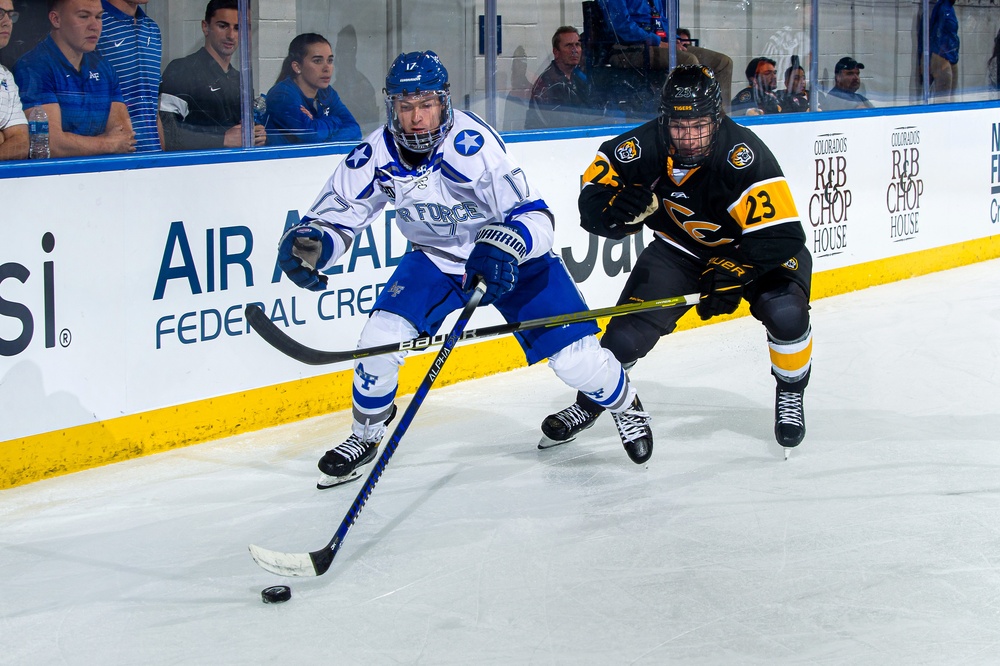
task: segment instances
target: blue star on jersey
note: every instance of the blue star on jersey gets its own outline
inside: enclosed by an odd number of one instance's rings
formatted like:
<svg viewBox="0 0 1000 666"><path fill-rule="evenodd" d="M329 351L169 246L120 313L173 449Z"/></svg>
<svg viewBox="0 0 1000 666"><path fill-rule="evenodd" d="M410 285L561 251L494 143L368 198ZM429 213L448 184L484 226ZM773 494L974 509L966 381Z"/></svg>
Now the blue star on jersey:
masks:
<svg viewBox="0 0 1000 666"><path fill-rule="evenodd" d="M366 165L371 158L373 153L371 146L367 143L362 143L355 148L345 161L350 169L357 169Z"/></svg>
<svg viewBox="0 0 1000 666"><path fill-rule="evenodd" d="M483 147L484 143L482 135L474 130L467 129L458 133L454 142L455 149L463 156L470 156L475 154Z"/></svg>

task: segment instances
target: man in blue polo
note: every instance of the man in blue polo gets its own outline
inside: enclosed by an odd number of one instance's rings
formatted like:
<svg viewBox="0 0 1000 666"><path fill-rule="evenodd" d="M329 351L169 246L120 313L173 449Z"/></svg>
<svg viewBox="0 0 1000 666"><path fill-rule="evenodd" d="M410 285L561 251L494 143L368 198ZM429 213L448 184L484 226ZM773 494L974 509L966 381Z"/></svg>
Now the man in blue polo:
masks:
<svg viewBox="0 0 1000 666"><path fill-rule="evenodd" d="M115 71L111 65L94 53L100 36L102 9L101 0L49 0L50 35L34 49L23 56L15 66L14 72L26 115L34 106L42 106L48 116L51 153L52 157L127 153L135 151L135 137Z"/></svg>
<svg viewBox="0 0 1000 666"><path fill-rule="evenodd" d="M102 19L103 25L96 52L112 64L117 74L124 98L136 136L136 152L160 151L161 147L158 123L158 104L162 48L161 32L155 21L147 15L142 7L150 0L101 0L104 11Z"/></svg>

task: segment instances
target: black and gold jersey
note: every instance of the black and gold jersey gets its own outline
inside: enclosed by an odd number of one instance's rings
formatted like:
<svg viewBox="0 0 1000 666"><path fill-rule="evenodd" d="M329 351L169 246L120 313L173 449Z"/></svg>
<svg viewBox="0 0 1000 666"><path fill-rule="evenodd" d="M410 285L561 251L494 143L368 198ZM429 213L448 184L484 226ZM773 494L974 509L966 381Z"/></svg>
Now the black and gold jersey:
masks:
<svg viewBox="0 0 1000 666"><path fill-rule="evenodd" d="M657 120L653 120L603 143L595 159L584 174L584 186L579 199L582 226L589 231L606 236L621 236L608 232L603 220L603 213L614 194L625 185L640 185L651 189L660 201L659 209L642 222L662 240L703 261L716 256L726 256L751 264L764 271L777 267L804 248L805 236L789 186L775 158L765 144L751 131L724 116L711 155L701 166L691 169L675 169L668 155L663 154L657 138Z"/></svg>

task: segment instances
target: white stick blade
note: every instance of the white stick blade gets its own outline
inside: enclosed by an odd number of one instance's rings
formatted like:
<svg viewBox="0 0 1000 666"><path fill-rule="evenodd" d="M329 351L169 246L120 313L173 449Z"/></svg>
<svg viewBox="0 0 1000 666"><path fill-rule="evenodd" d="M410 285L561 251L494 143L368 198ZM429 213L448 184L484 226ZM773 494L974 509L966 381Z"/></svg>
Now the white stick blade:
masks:
<svg viewBox="0 0 1000 666"><path fill-rule="evenodd" d="M285 553L265 549L251 544L249 550L255 562L264 569L277 575L291 577L299 577L316 576L315 568L309 554Z"/></svg>

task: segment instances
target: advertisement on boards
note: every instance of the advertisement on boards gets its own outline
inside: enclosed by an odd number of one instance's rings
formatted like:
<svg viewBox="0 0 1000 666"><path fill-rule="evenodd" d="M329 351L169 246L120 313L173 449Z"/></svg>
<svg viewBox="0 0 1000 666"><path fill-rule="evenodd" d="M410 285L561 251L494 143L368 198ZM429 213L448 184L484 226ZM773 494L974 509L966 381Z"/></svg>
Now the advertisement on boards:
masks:
<svg viewBox="0 0 1000 666"><path fill-rule="evenodd" d="M245 391L348 368L303 366L270 348L249 329L242 310L254 302L295 339L313 347L336 350L353 348L372 305L408 246L395 227L392 209L366 229L330 273L330 288L322 294L301 290L284 278L276 264L276 246L282 231L308 209L341 155L25 178L5 181L5 218L0 235L0 442L17 438ZM1000 215L1000 118L992 109L754 126L781 163L795 198L817 273L993 235ZM640 251L653 237L646 232L616 242L587 234L579 226L577 203L582 174L605 136L507 144L508 149L543 195L557 219L555 246L591 307L612 306ZM476 315L476 327L502 321L491 307Z"/></svg>

